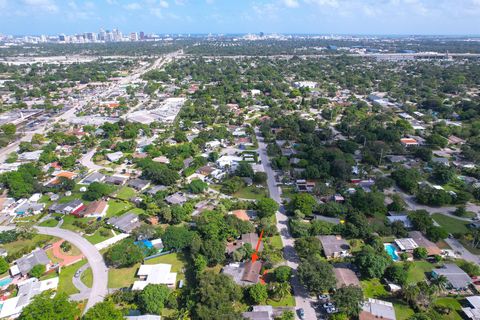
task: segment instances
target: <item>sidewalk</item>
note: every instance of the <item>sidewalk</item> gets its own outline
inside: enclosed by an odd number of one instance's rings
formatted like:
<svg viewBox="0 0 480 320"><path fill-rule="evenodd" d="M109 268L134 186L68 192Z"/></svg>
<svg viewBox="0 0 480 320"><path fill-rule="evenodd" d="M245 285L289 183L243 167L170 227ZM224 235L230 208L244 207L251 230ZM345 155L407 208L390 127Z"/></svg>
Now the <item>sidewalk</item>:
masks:
<svg viewBox="0 0 480 320"><path fill-rule="evenodd" d="M128 237L129 235L130 234L121 233L111 238L97 244L95 244L95 248L100 251L101 250L106 248Z"/></svg>

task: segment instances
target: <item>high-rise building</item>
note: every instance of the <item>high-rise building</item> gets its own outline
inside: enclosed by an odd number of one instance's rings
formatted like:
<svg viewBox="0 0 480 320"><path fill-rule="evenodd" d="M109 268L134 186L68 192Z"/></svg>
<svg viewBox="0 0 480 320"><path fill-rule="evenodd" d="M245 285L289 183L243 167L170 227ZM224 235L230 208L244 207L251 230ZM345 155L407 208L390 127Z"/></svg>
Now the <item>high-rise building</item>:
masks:
<svg viewBox="0 0 480 320"><path fill-rule="evenodd" d="M145 39L145 35L143 31L140 31L140 40L144 40Z"/></svg>
<svg viewBox="0 0 480 320"><path fill-rule="evenodd" d="M136 32L132 32L130 35L130 40L133 41L138 41L138 34Z"/></svg>

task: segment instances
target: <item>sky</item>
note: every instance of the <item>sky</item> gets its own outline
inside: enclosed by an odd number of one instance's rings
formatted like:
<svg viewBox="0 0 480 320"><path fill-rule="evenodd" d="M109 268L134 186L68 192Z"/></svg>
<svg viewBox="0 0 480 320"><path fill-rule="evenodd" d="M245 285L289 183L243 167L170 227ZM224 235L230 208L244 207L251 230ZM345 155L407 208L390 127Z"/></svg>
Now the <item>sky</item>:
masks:
<svg viewBox="0 0 480 320"><path fill-rule="evenodd" d="M69 34L88 32L96 32L101 28L108 30L117 28L124 33L144 31L146 33L171 34L199 34L212 33L216 34L249 33L353 34L381 34L470 35L480 35L480 0L0 0L0 34L27 35L37 35L42 34L53 35L62 33Z"/></svg>

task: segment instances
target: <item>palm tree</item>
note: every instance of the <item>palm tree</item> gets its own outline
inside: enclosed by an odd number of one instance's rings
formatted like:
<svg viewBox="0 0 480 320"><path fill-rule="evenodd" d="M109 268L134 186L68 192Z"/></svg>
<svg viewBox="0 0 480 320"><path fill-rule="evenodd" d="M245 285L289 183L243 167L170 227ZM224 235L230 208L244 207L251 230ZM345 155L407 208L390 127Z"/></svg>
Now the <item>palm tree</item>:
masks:
<svg viewBox="0 0 480 320"><path fill-rule="evenodd" d="M437 294L442 292L446 287L448 283L448 279L443 275L441 275L437 277L432 279L431 282L431 283Z"/></svg>
<svg viewBox="0 0 480 320"><path fill-rule="evenodd" d="M402 295L407 302L410 303L415 303L420 291L417 285L415 284L410 284L406 286L405 286L402 291Z"/></svg>
<svg viewBox="0 0 480 320"><path fill-rule="evenodd" d="M271 283L270 288L271 291L273 296L279 300L286 297L287 296L291 293L291 288L289 283L287 282L273 282L275 283Z"/></svg>

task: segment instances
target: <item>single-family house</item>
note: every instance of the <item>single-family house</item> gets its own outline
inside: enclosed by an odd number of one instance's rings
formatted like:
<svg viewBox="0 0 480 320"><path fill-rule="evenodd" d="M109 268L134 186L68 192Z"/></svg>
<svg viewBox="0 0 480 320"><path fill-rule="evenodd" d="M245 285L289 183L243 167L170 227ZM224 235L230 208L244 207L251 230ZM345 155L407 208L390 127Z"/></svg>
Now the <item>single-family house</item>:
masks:
<svg viewBox="0 0 480 320"><path fill-rule="evenodd" d="M10 273L12 276L21 275L23 276L28 274L34 266L38 265L42 265L47 266L51 263L46 253L43 249L38 249L16 260L10 269Z"/></svg>
<svg viewBox="0 0 480 320"><path fill-rule="evenodd" d="M128 177L119 175L115 175L111 176L106 176L104 180L105 183L116 185L120 186L125 184L128 179Z"/></svg>
<svg viewBox="0 0 480 320"><path fill-rule="evenodd" d="M2 306L0 310L0 318L5 319L10 319L18 317L21 313L24 307L30 304L32 299L37 295L45 291L50 290L56 290L58 286L60 278L56 277L45 280L40 281L36 278L30 278L22 282L18 283L18 292L16 296L12 298L2 301Z"/></svg>
<svg viewBox="0 0 480 320"><path fill-rule="evenodd" d="M480 296L476 295L478 296L474 296L466 297L467 306L466 304L466 306L462 308L462 310L467 318L473 320L480 320Z"/></svg>
<svg viewBox="0 0 480 320"><path fill-rule="evenodd" d="M317 236L322 245L324 254L328 260L329 259L343 257L350 255L350 247L348 243L340 236L334 235L326 235L322 236Z"/></svg>
<svg viewBox="0 0 480 320"><path fill-rule="evenodd" d="M412 224L411 221L406 213L396 212L388 212L387 219L390 224L394 223L395 222L402 222L405 228L410 229L412 228Z"/></svg>
<svg viewBox="0 0 480 320"><path fill-rule="evenodd" d="M105 216L108 209L108 205L107 201L103 200L98 200L93 202L88 205L87 206L83 212L82 215L88 217L101 217Z"/></svg>
<svg viewBox="0 0 480 320"><path fill-rule="evenodd" d="M128 181L127 185L133 188L138 191L140 191L144 190L150 185L150 181L136 178L129 181Z"/></svg>
<svg viewBox="0 0 480 320"><path fill-rule="evenodd" d="M172 205L178 204L182 204L186 202L187 200L187 199L182 193L178 192L176 193L175 193L166 197L165 200L168 203Z"/></svg>
<svg viewBox="0 0 480 320"><path fill-rule="evenodd" d="M129 233L141 225L141 223L138 216L132 212L128 212L118 217L113 217L108 219L107 223L113 226L117 229L120 230L125 233Z"/></svg>
<svg viewBox="0 0 480 320"><path fill-rule="evenodd" d="M394 241L398 248L403 252L410 252L410 253L414 251L414 249L418 248L420 246L411 238L403 238L399 239L395 239Z"/></svg>
<svg viewBox="0 0 480 320"><path fill-rule="evenodd" d="M88 185L94 182L101 182L105 180L105 175L99 172L93 172L82 180L80 183L83 184Z"/></svg>
<svg viewBox="0 0 480 320"><path fill-rule="evenodd" d="M412 138L402 138L401 140L400 138L400 143L404 146L406 147L417 146L419 145L419 143L416 139Z"/></svg>
<svg viewBox="0 0 480 320"><path fill-rule="evenodd" d="M359 320L375 320L379 319L390 320L396 320L396 315L394 307L391 302L384 301L376 299L368 298L368 300L363 303L361 311L359 315Z"/></svg>
<svg viewBox="0 0 480 320"><path fill-rule="evenodd" d="M119 151L115 152L106 154L107 159L111 162L118 162L123 156L123 152Z"/></svg>
<svg viewBox="0 0 480 320"><path fill-rule="evenodd" d="M448 288L456 290L464 290L468 288L473 282L469 275L463 271L460 267L453 263L448 263L440 268L436 268L432 270L431 274L433 278L438 278L439 276L443 276L447 279L448 283Z"/></svg>
<svg viewBox="0 0 480 320"><path fill-rule="evenodd" d="M132 290L142 290L149 284L163 284L171 288L175 288L176 282L177 273L171 272L171 264L157 264L153 265L141 265L137 272L137 276L141 279L133 283Z"/></svg>
<svg viewBox="0 0 480 320"><path fill-rule="evenodd" d="M259 282L260 278L260 273L262 266L262 262L258 260L252 264L252 261L241 263L232 263L226 266L222 269L222 273L226 274L232 277L235 282L240 285L245 286L255 284Z"/></svg>
<svg viewBox="0 0 480 320"><path fill-rule="evenodd" d="M60 213L65 214L80 215L81 211L85 209L85 206L83 202L79 199L75 199L67 203L56 203L51 206L50 205L49 211L52 212Z"/></svg>
<svg viewBox="0 0 480 320"><path fill-rule="evenodd" d="M340 288L344 286L349 286L351 285L356 286L360 286L360 282L359 279L356 274L352 269L352 266L348 264L343 264L337 263L339 264L334 264L334 271L336 279L337 288Z"/></svg>
<svg viewBox="0 0 480 320"><path fill-rule="evenodd" d="M251 311L242 313L243 318L249 320L273 320L274 318L274 312L273 307L268 305L263 305L265 306L253 306Z"/></svg>
<svg viewBox="0 0 480 320"><path fill-rule="evenodd" d="M439 255L441 254L441 250L437 245L426 238L423 235L420 231L410 231L408 235L411 238L416 242L419 247L422 247L426 249L429 256Z"/></svg>
<svg viewBox="0 0 480 320"><path fill-rule="evenodd" d="M315 183L314 181L310 181L302 179L298 180L296 180L296 187L299 192L313 192L314 189L316 184Z"/></svg>

